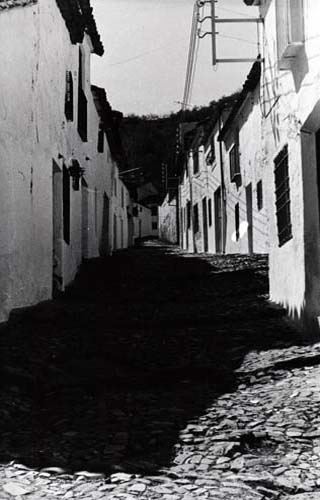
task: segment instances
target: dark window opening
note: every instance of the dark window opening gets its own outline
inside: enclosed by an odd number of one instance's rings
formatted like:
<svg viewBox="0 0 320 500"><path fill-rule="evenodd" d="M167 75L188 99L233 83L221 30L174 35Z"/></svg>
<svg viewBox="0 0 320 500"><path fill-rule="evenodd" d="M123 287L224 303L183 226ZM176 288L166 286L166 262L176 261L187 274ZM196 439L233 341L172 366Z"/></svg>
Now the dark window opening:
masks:
<svg viewBox="0 0 320 500"><path fill-rule="evenodd" d="M238 242L240 235L240 231L239 233L240 225L240 219L239 208L239 204L238 202L235 206L235 223L236 235L236 239Z"/></svg>
<svg viewBox="0 0 320 500"><path fill-rule="evenodd" d="M158 225L157 222L152 222L152 230L157 230L158 229Z"/></svg>
<svg viewBox="0 0 320 500"><path fill-rule="evenodd" d="M158 207L156 206L152 206L151 209L151 215L153 216L157 216L158 214Z"/></svg>
<svg viewBox="0 0 320 500"><path fill-rule="evenodd" d="M187 214L187 229L190 229L191 225L191 203L192 202L188 201L186 206Z"/></svg>
<svg viewBox="0 0 320 500"><path fill-rule="evenodd" d="M286 145L278 155L274 161L275 167L274 173L275 175L275 184L276 206L276 212L278 232L279 246L281 246L292 238L292 232L290 208L290 197L289 174L288 151L288 146Z"/></svg>
<svg viewBox="0 0 320 500"><path fill-rule="evenodd" d="M208 221L210 228L212 225L212 201L210 198L208 201Z"/></svg>
<svg viewBox="0 0 320 500"><path fill-rule="evenodd" d="M121 207L124 208L124 189L125 188L121 187Z"/></svg>
<svg viewBox="0 0 320 500"><path fill-rule="evenodd" d="M240 165L239 156L239 152L238 143L236 143L232 148L229 153L230 172L230 176L231 182L238 182L241 178Z"/></svg>
<svg viewBox="0 0 320 500"><path fill-rule="evenodd" d="M98 132L98 143L97 148L99 153L103 153L104 151L104 131L101 125Z"/></svg>
<svg viewBox="0 0 320 500"><path fill-rule="evenodd" d="M78 122L77 126L79 134L83 142L87 142L87 99L84 90L84 67L83 54L81 48L79 48L79 63L78 86Z"/></svg>
<svg viewBox="0 0 320 500"><path fill-rule="evenodd" d="M67 70L66 75L66 81L65 102L65 115L68 121L73 121L74 117L73 95L73 81L72 72Z"/></svg>
<svg viewBox="0 0 320 500"><path fill-rule="evenodd" d="M63 231L64 241L68 244L70 244L70 176L68 170L64 164L63 169Z"/></svg>
<svg viewBox="0 0 320 500"><path fill-rule="evenodd" d="M194 226L193 224L194 229L194 233L200 232L199 231L199 211L198 204L195 204L193 208L193 218Z"/></svg>
<svg viewBox="0 0 320 500"><path fill-rule="evenodd" d="M210 139L210 151L208 155L207 156L206 161L207 165L212 165L215 161L216 157L215 150L215 146L214 135L212 135Z"/></svg>
<svg viewBox="0 0 320 500"><path fill-rule="evenodd" d="M199 170L199 157L198 150L194 150L193 153L193 173L196 174Z"/></svg>
<svg viewBox="0 0 320 500"><path fill-rule="evenodd" d="M263 195L262 180L259 180L257 184L257 206L258 210L261 210L263 207Z"/></svg>

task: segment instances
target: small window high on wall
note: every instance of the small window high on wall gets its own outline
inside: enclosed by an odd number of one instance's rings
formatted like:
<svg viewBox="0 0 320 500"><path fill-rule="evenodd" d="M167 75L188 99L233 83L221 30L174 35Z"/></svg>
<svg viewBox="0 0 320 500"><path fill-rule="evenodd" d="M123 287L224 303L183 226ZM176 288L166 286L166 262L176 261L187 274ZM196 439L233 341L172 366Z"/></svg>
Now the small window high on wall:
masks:
<svg viewBox="0 0 320 500"><path fill-rule="evenodd" d="M289 175L288 146L286 145L278 155L274 161L275 169L274 168L275 182L276 212L279 246L283 245L292 238L291 214L290 211L290 196Z"/></svg>
<svg viewBox="0 0 320 500"><path fill-rule="evenodd" d="M74 113L73 94L73 81L72 72L67 70L66 75L66 80L65 101L65 115L68 121L73 121L74 117Z"/></svg>

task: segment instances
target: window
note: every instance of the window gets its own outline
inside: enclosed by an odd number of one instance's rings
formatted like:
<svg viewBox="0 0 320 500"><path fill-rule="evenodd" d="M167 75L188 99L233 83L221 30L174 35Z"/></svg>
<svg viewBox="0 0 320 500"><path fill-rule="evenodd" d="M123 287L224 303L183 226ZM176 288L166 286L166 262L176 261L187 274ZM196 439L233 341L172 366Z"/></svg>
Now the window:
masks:
<svg viewBox="0 0 320 500"><path fill-rule="evenodd" d="M275 184L276 206L276 212L278 232L279 246L281 246L292 238L292 232L290 208L290 198L289 175L288 152L287 144L278 155L274 161L275 167L274 174L275 172Z"/></svg>
<svg viewBox="0 0 320 500"><path fill-rule="evenodd" d="M103 153L104 151L104 131L102 125L100 125L98 133L98 140L97 149L99 153Z"/></svg>
<svg viewBox="0 0 320 500"><path fill-rule="evenodd" d="M193 217L194 233L195 233L199 232L199 211L198 204L195 204L193 208Z"/></svg>
<svg viewBox="0 0 320 500"><path fill-rule="evenodd" d="M78 83L78 122L77 126L79 134L83 142L87 142L87 101L84 89L85 76L84 71L84 56L80 46L79 51L79 60Z"/></svg>
<svg viewBox="0 0 320 500"><path fill-rule="evenodd" d="M238 202L235 206L235 223L236 237L236 241L238 241L240 236L239 230L240 226L240 219L239 208L239 204Z"/></svg>
<svg viewBox="0 0 320 500"><path fill-rule="evenodd" d="M213 226L212 225L212 201L210 198L208 201L208 219L209 227Z"/></svg>
<svg viewBox="0 0 320 500"><path fill-rule="evenodd" d="M231 182L237 182L241 177L240 168L239 153L238 142L236 142L229 152L230 175Z"/></svg>
<svg viewBox="0 0 320 500"><path fill-rule="evenodd" d="M303 0L278 0L276 3L277 27L277 40L278 56L280 69L288 69L290 62L297 54L304 41L304 23Z"/></svg>
<svg viewBox="0 0 320 500"><path fill-rule="evenodd" d="M186 206L187 212L187 229L190 229L191 225L191 203L192 202L188 201Z"/></svg>
<svg viewBox="0 0 320 500"><path fill-rule="evenodd" d="M153 216L157 216L158 214L158 207L156 206L152 206L151 209L151 215Z"/></svg>
<svg viewBox="0 0 320 500"><path fill-rule="evenodd" d="M73 106L73 81L72 72L67 70L66 75L66 80L65 101L65 115L68 121L73 121L73 113L74 115Z"/></svg>
<svg viewBox="0 0 320 500"><path fill-rule="evenodd" d="M124 189L125 188L121 187L121 207L124 208Z"/></svg>
<svg viewBox="0 0 320 500"><path fill-rule="evenodd" d="M196 174L199 170L199 154L197 149L195 149L192 154L193 156L193 173Z"/></svg>
<svg viewBox="0 0 320 500"><path fill-rule="evenodd" d="M257 207L259 211L263 208L263 193L262 184L262 180L260 180L257 184L256 191L257 189Z"/></svg>
<svg viewBox="0 0 320 500"><path fill-rule="evenodd" d="M70 176L68 170L64 164L63 169L63 234L64 240L68 245L70 242Z"/></svg>
<svg viewBox="0 0 320 500"><path fill-rule="evenodd" d="M212 165L215 161L216 157L215 150L215 146L214 135L212 135L210 139L210 150L206 158L206 161L207 165Z"/></svg>
<svg viewBox="0 0 320 500"><path fill-rule="evenodd" d="M157 222L152 222L152 230L157 230L158 229L158 225Z"/></svg>

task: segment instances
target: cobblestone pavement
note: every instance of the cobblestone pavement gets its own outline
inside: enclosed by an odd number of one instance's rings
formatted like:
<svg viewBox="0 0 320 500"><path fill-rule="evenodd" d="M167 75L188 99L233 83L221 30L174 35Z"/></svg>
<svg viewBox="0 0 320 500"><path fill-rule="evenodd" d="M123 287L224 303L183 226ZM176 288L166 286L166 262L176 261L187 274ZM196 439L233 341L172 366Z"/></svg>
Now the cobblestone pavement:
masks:
<svg viewBox="0 0 320 500"><path fill-rule="evenodd" d="M87 263L71 289L61 298L14 314L0 334L1 370L0 414L0 499L44 499L174 500L211 499L240 500L276 499L311 500L320 499L320 397L320 343L305 342L284 318L283 311L267 302L267 262L265 257L189 256L174 248L151 242L142 248L121 252L111 258Z"/></svg>

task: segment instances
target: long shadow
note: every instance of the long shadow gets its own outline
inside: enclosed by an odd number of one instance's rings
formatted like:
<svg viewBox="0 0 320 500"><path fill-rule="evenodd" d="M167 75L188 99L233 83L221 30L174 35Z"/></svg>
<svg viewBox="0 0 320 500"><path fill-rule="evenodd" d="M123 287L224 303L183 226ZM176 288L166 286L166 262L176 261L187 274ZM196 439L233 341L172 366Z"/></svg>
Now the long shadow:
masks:
<svg viewBox="0 0 320 500"><path fill-rule="evenodd" d="M14 460L34 468L58 466L71 472L83 469L108 473L115 470L155 473L172 462L175 445L179 442L179 433L189 422L196 422L219 395L233 392L238 384L236 371L249 351L286 347L303 342L282 318L283 310L272 307L267 301L267 261L265 257L188 257L171 247L151 246L117 253L113 258L99 259L84 264L74 284L63 297L13 314L1 333L0 462Z"/></svg>

